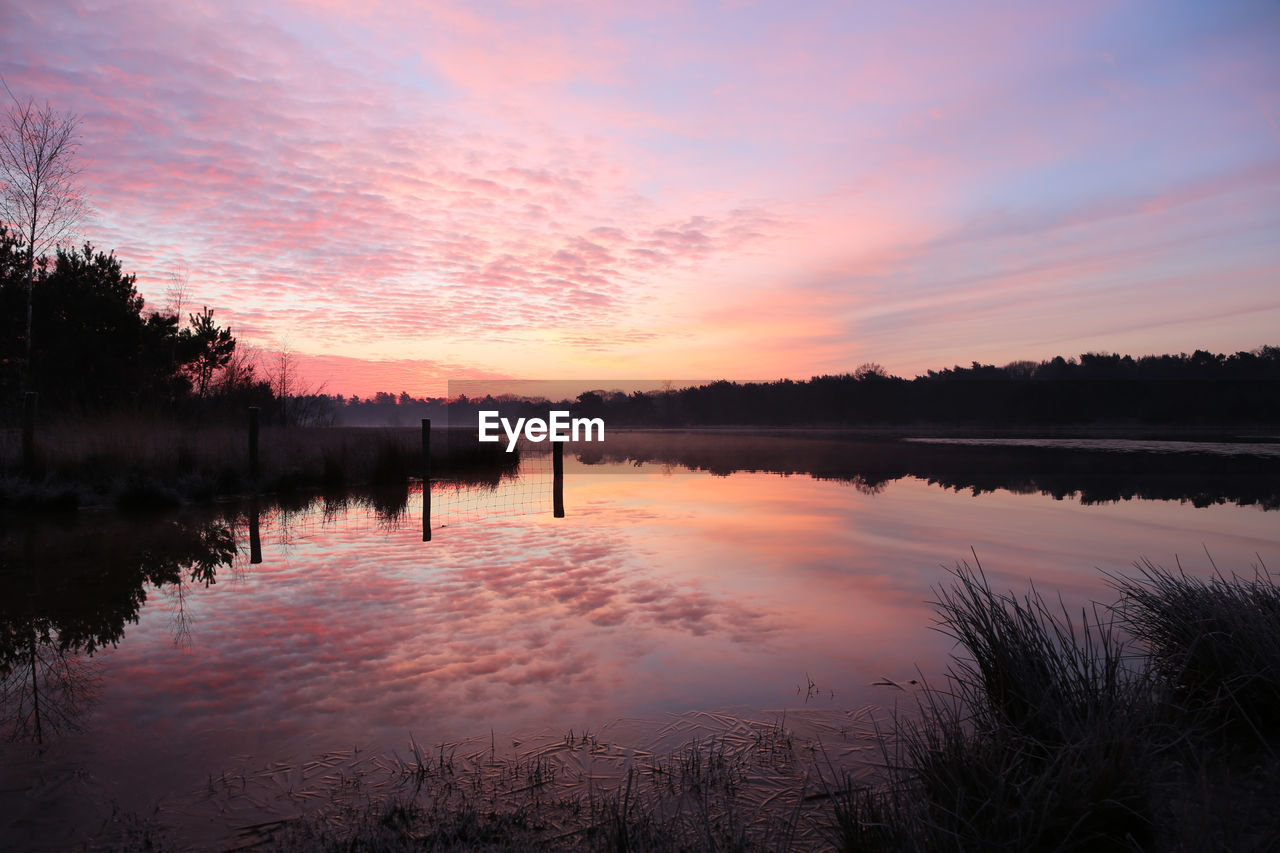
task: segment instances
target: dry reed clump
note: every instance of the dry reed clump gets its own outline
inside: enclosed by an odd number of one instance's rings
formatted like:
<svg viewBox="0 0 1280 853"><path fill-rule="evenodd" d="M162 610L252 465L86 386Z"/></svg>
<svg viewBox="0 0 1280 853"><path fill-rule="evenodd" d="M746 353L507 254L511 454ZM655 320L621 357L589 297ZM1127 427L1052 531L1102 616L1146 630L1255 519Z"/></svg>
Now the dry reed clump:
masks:
<svg viewBox="0 0 1280 853"><path fill-rule="evenodd" d="M1261 564L1251 578L1218 574L1208 580L1190 577L1180 568L1174 573L1145 561L1138 565L1138 577L1112 579L1123 598L1118 610L1132 634L1145 645L1160 676L1170 688L1172 700L1183 711L1205 717L1210 725L1221 726L1228 738L1250 740L1256 745L1273 745L1280 732L1280 588Z"/></svg>
<svg viewBox="0 0 1280 853"><path fill-rule="evenodd" d="M937 606L941 629L956 638L965 651L953 659L946 687L925 689L920 717L901 726L902 748L911 780L926 804L918 813L918 832L936 849L1040 850L1123 849L1150 844L1155 837L1157 804L1170 736L1154 706L1150 672L1130 654L1110 621L1095 610L1074 619L1063 605L1051 606L1034 588L1022 598L992 592L981 569L957 568L953 586L941 590Z"/></svg>
<svg viewBox="0 0 1280 853"><path fill-rule="evenodd" d="M1280 783L1280 764L1273 746L1280 692L1280 590L1262 570L1252 578L1197 580L1143 563L1138 577L1114 579L1124 598L1115 608L1087 608L1077 619L1060 604L1050 605L1034 588L1021 598L992 591L981 569L962 564L936 601L940 629L954 637L963 649L954 656L944 688L925 687L917 716L899 718L895 730L882 739L887 779L879 786L845 784L833 797L833 837L843 850L1264 850L1280 843L1280 824L1265 793ZM1124 627L1146 648L1147 655L1120 631Z"/></svg>

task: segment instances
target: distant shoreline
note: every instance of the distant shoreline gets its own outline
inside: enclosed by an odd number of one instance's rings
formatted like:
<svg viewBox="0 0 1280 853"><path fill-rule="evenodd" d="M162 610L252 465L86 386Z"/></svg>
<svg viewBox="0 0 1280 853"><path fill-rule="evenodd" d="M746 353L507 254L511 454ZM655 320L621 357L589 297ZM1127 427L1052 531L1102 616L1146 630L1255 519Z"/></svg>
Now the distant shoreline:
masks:
<svg viewBox="0 0 1280 853"><path fill-rule="evenodd" d="M1128 496L1226 500L1276 507L1275 466L1280 457L1280 437L1245 428L1130 425L1086 426L1028 426L770 427L739 424L689 427L607 427L604 442L570 443L566 449L587 466L612 459L659 461L726 473L739 470L785 470L877 483L917 475L955 486L988 489L1027 479L1053 494L1077 493L1089 501ZM402 492L422 474L421 426L351 427L266 427L262 430L261 469L254 474L246 455L248 429L213 425L198 427L126 419L97 424L86 422L51 425L38 433L37 467L24 472L15 435L1 434L0 513L67 512L82 507L113 506L124 509L168 509L236 497L336 493L369 488ZM549 444L522 444L513 455L475 442L474 426L433 426L431 477L490 484L516 474L522 454L537 458L550 452ZM1109 441L1135 446L1104 446ZM1122 475L1128 486L1115 485Z"/></svg>
<svg viewBox="0 0 1280 853"><path fill-rule="evenodd" d="M851 427L847 426L782 427L742 425L667 427L618 426L609 428L608 432L629 433L679 433L747 435L772 435L789 437L852 438L887 440L919 438L950 438L973 439L988 438L1099 439L1280 443L1280 433L1268 434L1250 426L1116 425L931 425L920 425Z"/></svg>

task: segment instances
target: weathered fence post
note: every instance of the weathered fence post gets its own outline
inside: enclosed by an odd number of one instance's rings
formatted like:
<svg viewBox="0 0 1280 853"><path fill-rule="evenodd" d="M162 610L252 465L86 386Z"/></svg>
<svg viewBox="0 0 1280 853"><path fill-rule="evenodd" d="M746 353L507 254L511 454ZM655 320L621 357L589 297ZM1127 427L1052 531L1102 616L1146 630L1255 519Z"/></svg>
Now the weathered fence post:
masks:
<svg viewBox="0 0 1280 853"><path fill-rule="evenodd" d="M422 499L423 503L422 524L422 542L431 541L431 470L430 447L431 421L428 417L421 420L422 468Z"/></svg>
<svg viewBox="0 0 1280 853"><path fill-rule="evenodd" d="M259 419L260 407L252 406L248 408L249 420L248 446L249 470L251 476L257 477L259 473Z"/></svg>
<svg viewBox="0 0 1280 853"><path fill-rule="evenodd" d="M36 468L35 429L36 409L38 397L37 392L25 392L23 401L22 424L22 465L25 472L32 473Z"/></svg>
<svg viewBox="0 0 1280 853"><path fill-rule="evenodd" d="M563 457L564 442L553 442L553 517L558 518L565 517L563 490L564 482Z"/></svg>
<svg viewBox="0 0 1280 853"><path fill-rule="evenodd" d="M421 423L422 467L422 479L424 484L430 481L431 474L430 444L431 436L431 418L422 418Z"/></svg>

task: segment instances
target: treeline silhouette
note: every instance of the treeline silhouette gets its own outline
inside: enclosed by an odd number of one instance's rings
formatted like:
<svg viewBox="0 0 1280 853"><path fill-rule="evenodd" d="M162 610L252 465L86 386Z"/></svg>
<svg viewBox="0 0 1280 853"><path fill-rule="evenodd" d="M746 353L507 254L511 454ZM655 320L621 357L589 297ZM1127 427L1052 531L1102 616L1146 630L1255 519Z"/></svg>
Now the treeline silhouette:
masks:
<svg viewBox="0 0 1280 853"><path fill-rule="evenodd" d="M87 243L79 248L57 248L55 256L37 258L31 279L26 248L0 225L0 412L12 419L25 391L37 391L41 413L93 413L126 409L206 416L222 412L242 418L246 407L256 405L277 419L282 408L272 385L239 350L230 329L219 326L208 308L195 312L149 309L136 289L136 276L126 273L115 253L99 251ZM28 288L32 323L27 324Z"/></svg>
<svg viewBox="0 0 1280 853"><path fill-rule="evenodd" d="M584 415L603 416L610 425L706 426L744 423L772 426L943 424L972 425L1133 423L1152 424L1241 424L1274 423L1280 415L1280 346L1225 356L1198 351L1192 355L1132 356L1085 354L1078 359L1057 358L1040 363L1018 362L1003 367L977 364L930 372L911 380L887 375L877 367L850 374L819 376L809 380L743 384L719 382L702 387L644 395L592 394L580 396L577 408Z"/></svg>
<svg viewBox="0 0 1280 853"><path fill-rule="evenodd" d="M1141 356L1092 353L1040 362L1018 361L1002 367L978 364L929 372L910 380L887 374L876 365L866 365L849 374L816 376L809 380L741 383L723 381L677 390L623 393L604 389L586 392L571 401L531 401L508 396L450 400L380 393L369 399L333 397L325 404L336 422L351 424L411 424L426 416L454 425L474 425L479 410L496 409L508 418L542 416L551 408L567 408L579 417L602 417L609 427L694 427L740 425L778 427L943 425L973 426L1054 425L1091 425L1262 426L1280 423L1280 347L1265 346L1228 355L1198 350L1191 354Z"/></svg>

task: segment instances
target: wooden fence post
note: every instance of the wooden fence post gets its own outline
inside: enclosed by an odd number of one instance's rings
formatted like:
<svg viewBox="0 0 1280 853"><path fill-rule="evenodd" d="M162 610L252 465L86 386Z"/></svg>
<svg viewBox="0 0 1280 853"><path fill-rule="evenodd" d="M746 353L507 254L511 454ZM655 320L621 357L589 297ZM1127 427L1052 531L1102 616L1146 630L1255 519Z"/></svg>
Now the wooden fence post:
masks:
<svg viewBox="0 0 1280 853"><path fill-rule="evenodd" d="M424 484L430 481L431 474L431 461L430 454L431 432L431 418L422 418L421 423L422 469L422 479Z"/></svg>

